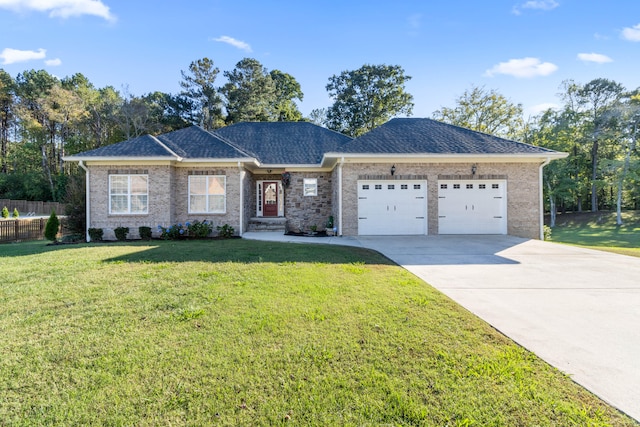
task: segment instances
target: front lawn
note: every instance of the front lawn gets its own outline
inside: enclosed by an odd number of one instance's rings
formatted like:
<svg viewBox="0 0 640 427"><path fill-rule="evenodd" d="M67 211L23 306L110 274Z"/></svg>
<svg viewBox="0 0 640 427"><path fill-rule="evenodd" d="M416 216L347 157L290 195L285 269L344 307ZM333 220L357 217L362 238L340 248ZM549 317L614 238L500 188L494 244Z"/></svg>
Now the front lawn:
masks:
<svg viewBox="0 0 640 427"><path fill-rule="evenodd" d="M594 213L590 212L558 214L556 224L552 231L551 241L565 243L633 256L640 257L640 211L626 211L622 213L623 226L616 226L616 212L603 211Z"/></svg>
<svg viewBox="0 0 640 427"><path fill-rule="evenodd" d="M167 241L49 246L42 242L0 246L0 425L172 425L323 426L336 425L523 426L638 426L554 369L401 268L376 253L354 248L318 245L281 244L237 239L225 241Z"/></svg>

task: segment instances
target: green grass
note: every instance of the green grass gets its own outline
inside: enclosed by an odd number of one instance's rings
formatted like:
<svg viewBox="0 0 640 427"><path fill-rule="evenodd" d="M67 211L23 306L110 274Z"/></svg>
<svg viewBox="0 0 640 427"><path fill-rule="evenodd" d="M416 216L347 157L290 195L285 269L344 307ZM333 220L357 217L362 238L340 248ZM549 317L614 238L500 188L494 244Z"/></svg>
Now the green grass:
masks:
<svg viewBox="0 0 640 427"><path fill-rule="evenodd" d="M0 425L110 425L164 426L240 425L361 426L386 425L469 426L638 426L633 422L424 283L375 252L336 246L283 244L239 240L222 241L153 242L50 246L42 242L0 245Z"/></svg>
<svg viewBox="0 0 640 427"><path fill-rule="evenodd" d="M627 211L622 214L623 226L616 226L616 212L600 212L570 213L557 216L556 227L553 228L551 240L557 242L587 247L632 256L640 257L640 211Z"/></svg>

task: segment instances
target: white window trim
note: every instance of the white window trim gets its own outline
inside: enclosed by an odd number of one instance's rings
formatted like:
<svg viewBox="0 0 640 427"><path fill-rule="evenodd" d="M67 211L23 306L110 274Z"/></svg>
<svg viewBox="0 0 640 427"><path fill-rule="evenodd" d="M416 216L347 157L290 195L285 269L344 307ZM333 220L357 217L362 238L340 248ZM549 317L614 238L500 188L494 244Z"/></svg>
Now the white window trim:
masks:
<svg viewBox="0 0 640 427"><path fill-rule="evenodd" d="M303 195L306 196L312 197L313 196L317 196L318 194L318 185L317 178L304 178L303 181ZM314 191L307 193L307 188L311 189Z"/></svg>
<svg viewBox="0 0 640 427"><path fill-rule="evenodd" d="M226 175L189 175L188 182L188 195L187 193L188 201L188 214L226 214L227 201L226 182ZM209 201L210 194L205 194L206 200L206 208L204 211L200 211L192 210L191 205L191 181L192 177L206 178L206 183L205 183L207 190L209 187L209 178L223 178L224 196L223 211L213 211L209 208L210 204L210 199ZM212 195L215 196L220 196L218 195Z"/></svg>
<svg viewBox="0 0 640 427"><path fill-rule="evenodd" d="M110 174L108 179L109 185L108 191L109 207L109 215L148 215L149 209L149 179L148 174ZM112 212L112 194L111 190L112 186L112 177L119 177L126 176L127 178L127 212ZM145 177L146 181L146 194L145 192L147 198L146 209L144 212L132 212L131 209L132 206L131 201L132 196L131 189L131 178L134 176L138 176Z"/></svg>

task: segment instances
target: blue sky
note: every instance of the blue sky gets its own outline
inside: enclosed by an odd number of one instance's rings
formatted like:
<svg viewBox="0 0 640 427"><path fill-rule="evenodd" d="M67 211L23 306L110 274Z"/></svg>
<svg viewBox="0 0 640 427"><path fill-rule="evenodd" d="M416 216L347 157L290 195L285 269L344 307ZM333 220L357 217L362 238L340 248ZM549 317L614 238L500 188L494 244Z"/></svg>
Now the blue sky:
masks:
<svg viewBox="0 0 640 427"><path fill-rule="evenodd" d="M180 70L186 70L192 61L209 56L221 71L230 70L244 57L254 57L270 70L278 69L293 75L300 83L305 96L299 108L306 115L314 108L328 107L331 102L324 90L330 76L368 64L399 64L412 79L406 87L414 97L414 117L429 117L437 108L453 106L457 97L475 85L496 90L513 102L522 104L527 115L535 113L541 106L559 104L560 84L568 78L583 83L599 77L610 78L633 90L640 86L640 0L517 0L369 1L209 0L170 1L166 0L0 0L0 67L13 76L28 69L44 69L60 78L82 72L96 87L112 86L138 96L153 91L179 93ZM225 83L221 72L217 83Z"/></svg>

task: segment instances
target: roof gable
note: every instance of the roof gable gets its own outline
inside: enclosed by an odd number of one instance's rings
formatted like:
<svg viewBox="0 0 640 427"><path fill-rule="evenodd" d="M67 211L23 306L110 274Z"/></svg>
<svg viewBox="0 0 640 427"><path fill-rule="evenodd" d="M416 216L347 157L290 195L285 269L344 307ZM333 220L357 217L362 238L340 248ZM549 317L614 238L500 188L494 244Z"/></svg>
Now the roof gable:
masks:
<svg viewBox="0 0 640 427"><path fill-rule="evenodd" d="M308 122L244 122L221 128L214 132L232 144L242 150L252 154L264 164L287 165L320 164L325 152L340 151L352 138Z"/></svg>
<svg viewBox="0 0 640 427"><path fill-rule="evenodd" d="M170 158L177 157L154 137L149 135L145 135L117 143L105 146L77 154L69 158L78 157L99 158L102 157L125 158L135 157Z"/></svg>
<svg viewBox="0 0 640 427"><path fill-rule="evenodd" d="M480 155L495 154L543 154L556 153L552 150L506 139L425 118L396 118L361 136L344 146L342 152L353 154L476 154Z"/></svg>

